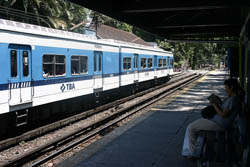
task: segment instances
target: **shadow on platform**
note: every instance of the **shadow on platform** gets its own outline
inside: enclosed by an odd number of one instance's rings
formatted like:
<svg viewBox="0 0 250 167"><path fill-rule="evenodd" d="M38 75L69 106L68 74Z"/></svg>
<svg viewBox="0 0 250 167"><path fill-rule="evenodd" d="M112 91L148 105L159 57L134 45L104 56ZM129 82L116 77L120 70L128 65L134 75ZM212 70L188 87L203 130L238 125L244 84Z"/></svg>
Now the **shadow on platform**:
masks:
<svg viewBox="0 0 250 167"><path fill-rule="evenodd" d="M115 129L100 140L91 145L86 149L78 153L74 156L59 164L58 167L74 166L81 167L192 167L196 166L195 162L188 160L181 156L181 152L185 130L188 124L198 118L200 118L200 110L208 104L207 98L212 92L220 96L225 96L223 89L224 89L223 83L225 75L223 72L219 71L208 75L197 84L180 95L170 103L162 103L154 107L148 112L145 113L124 125Z"/></svg>

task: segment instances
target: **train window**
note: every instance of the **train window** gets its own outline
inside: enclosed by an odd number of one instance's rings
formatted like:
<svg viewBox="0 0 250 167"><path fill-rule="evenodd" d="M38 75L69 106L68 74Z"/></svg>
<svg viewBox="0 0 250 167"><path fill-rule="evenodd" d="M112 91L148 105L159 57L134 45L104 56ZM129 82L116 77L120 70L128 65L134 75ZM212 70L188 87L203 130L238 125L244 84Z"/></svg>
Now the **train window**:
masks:
<svg viewBox="0 0 250 167"><path fill-rule="evenodd" d="M29 68L28 63L29 65L28 58L28 52L27 51L23 51L23 76L26 77L29 75Z"/></svg>
<svg viewBox="0 0 250 167"><path fill-rule="evenodd" d="M129 57L124 57L123 60L123 69L126 70L130 70L131 68L131 58Z"/></svg>
<svg viewBox="0 0 250 167"><path fill-rule="evenodd" d="M56 75L64 75L65 73L65 56L63 55L58 55L54 56L56 57L56 65L55 63L56 69Z"/></svg>
<svg viewBox="0 0 250 167"><path fill-rule="evenodd" d="M152 58L148 58L148 68L152 68Z"/></svg>
<svg viewBox="0 0 250 167"><path fill-rule="evenodd" d="M71 74L73 75L77 75L84 74L88 73L88 57L86 56L71 56Z"/></svg>
<svg viewBox="0 0 250 167"><path fill-rule="evenodd" d="M146 58L141 58L141 66L142 70L144 68L146 68Z"/></svg>
<svg viewBox="0 0 250 167"><path fill-rule="evenodd" d="M166 67L167 63L166 65L166 59L163 59L163 67Z"/></svg>
<svg viewBox="0 0 250 167"><path fill-rule="evenodd" d="M173 59L170 59L170 64L172 68L173 66Z"/></svg>
<svg viewBox="0 0 250 167"><path fill-rule="evenodd" d="M88 73L88 57L86 56L81 56L80 59L80 73L86 73L84 74Z"/></svg>
<svg viewBox="0 0 250 167"><path fill-rule="evenodd" d="M71 56L71 74L74 75L79 75L80 73L80 56Z"/></svg>
<svg viewBox="0 0 250 167"><path fill-rule="evenodd" d="M163 63L162 64L162 59L158 59L158 67L162 67Z"/></svg>
<svg viewBox="0 0 250 167"><path fill-rule="evenodd" d="M16 50L11 50L11 77L16 77L17 75L17 54Z"/></svg>
<svg viewBox="0 0 250 167"><path fill-rule="evenodd" d="M54 62L55 64L54 59L54 55L44 55L43 58L43 76L46 77L53 76L55 75Z"/></svg>
<svg viewBox="0 0 250 167"><path fill-rule="evenodd" d="M65 56L63 55L43 55L43 76L46 77L60 76L65 75Z"/></svg>

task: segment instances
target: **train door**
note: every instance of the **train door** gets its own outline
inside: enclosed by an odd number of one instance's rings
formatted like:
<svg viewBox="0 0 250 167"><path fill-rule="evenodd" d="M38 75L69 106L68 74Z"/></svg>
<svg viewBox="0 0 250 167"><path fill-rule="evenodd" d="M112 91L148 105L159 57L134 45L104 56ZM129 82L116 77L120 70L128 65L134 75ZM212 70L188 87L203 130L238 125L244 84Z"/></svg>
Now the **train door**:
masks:
<svg viewBox="0 0 250 167"><path fill-rule="evenodd" d="M139 79L139 73L138 58L138 54L134 54L133 60L134 64L133 68L134 74L134 82L137 82Z"/></svg>
<svg viewBox="0 0 250 167"><path fill-rule="evenodd" d="M27 103L32 101L32 97L31 76L31 51L29 46L17 45L10 45L9 48L10 60L10 70L9 91L9 104L12 105L16 105L24 103Z"/></svg>
<svg viewBox="0 0 250 167"><path fill-rule="evenodd" d="M103 53L99 51L94 51L94 77L93 75L94 81L94 92L102 90L103 86L103 62L102 64L103 57Z"/></svg>
<svg viewBox="0 0 250 167"><path fill-rule="evenodd" d="M154 55L154 77L157 78L157 72L158 68L157 63L157 57L158 56Z"/></svg>

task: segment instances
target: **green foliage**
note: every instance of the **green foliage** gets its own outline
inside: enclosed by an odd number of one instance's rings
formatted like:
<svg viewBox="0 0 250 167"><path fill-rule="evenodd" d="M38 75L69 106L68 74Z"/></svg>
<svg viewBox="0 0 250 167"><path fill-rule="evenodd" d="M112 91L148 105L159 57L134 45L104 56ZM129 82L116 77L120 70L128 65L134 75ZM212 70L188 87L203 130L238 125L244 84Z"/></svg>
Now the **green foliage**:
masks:
<svg viewBox="0 0 250 167"><path fill-rule="evenodd" d="M0 5L2 6L11 7L15 2L16 4L16 0L0 0Z"/></svg>
<svg viewBox="0 0 250 167"><path fill-rule="evenodd" d="M190 68L191 66L194 70L195 68L204 66L208 64L212 64L214 65L219 63L222 61L224 61L226 52L225 48L220 46L220 45L213 43L200 43L196 44L192 43L177 43L179 44L175 44L175 50L174 54L176 62L185 60L188 61Z"/></svg>
<svg viewBox="0 0 250 167"><path fill-rule="evenodd" d="M204 66L208 64L217 64L221 61L224 61L225 55L226 54L225 47L222 45L215 44L211 43L198 43L200 44L192 43L170 43L163 40L159 37L153 34L147 32L143 30L136 27L134 27L111 18L100 14L95 12L91 14L97 24L103 24L120 29L125 31L132 32L144 40L150 42L155 41L159 47L165 50L169 51L173 51L174 55L174 62L175 60L174 66L177 67L191 67L194 69Z"/></svg>
<svg viewBox="0 0 250 167"><path fill-rule="evenodd" d="M138 36L142 39L149 42L156 41L157 38L156 35L153 34L148 32L136 27L133 27L133 33Z"/></svg>
<svg viewBox="0 0 250 167"><path fill-rule="evenodd" d="M162 41L158 39L156 39L156 42L160 48L161 48L168 51L172 51L173 47L174 46L169 43L164 41Z"/></svg>
<svg viewBox="0 0 250 167"><path fill-rule="evenodd" d="M208 64L212 64L214 65L219 63L225 60L225 55L226 53L225 46L217 44L211 43L171 43L160 40L157 40L158 46L163 49L166 50L173 50L174 56L174 66L178 68L179 67L183 67L183 66L187 67L191 67L194 69L204 66Z"/></svg>
<svg viewBox="0 0 250 167"><path fill-rule="evenodd" d="M2 7L2 12L0 16L2 18L7 18L13 20L21 21L50 27L60 29L68 30L73 27L86 20L89 10L80 6L74 4L64 0L0 0L0 4ZM165 49L163 50L173 51L174 55L174 66L179 67L188 66L194 69L203 66L207 64L216 64L222 61L224 61L226 52L224 45L215 44L211 43L170 43L165 41L161 38L156 35L147 32L141 29L122 22L96 12L92 11L90 17L92 18L92 22L96 24L103 24L126 31L133 33L141 38L146 41L151 42L156 42L160 48ZM19 11L24 11L18 14L12 9L16 9ZM82 30L78 28L77 32L82 32ZM231 40L222 38L225 40Z"/></svg>
<svg viewBox="0 0 250 167"><path fill-rule="evenodd" d="M97 12L93 11L92 12L90 17L94 18L93 19L92 23L93 22L98 25L100 24L104 24L121 30L129 32L132 32L133 26L129 25L130 24L124 23L122 22L109 17L101 14Z"/></svg>
<svg viewBox="0 0 250 167"><path fill-rule="evenodd" d="M85 20L88 10L82 7L69 2L64 0L5 0L0 1L0 5L6 9L6 13L0 17L18 21L19 21L46 26L54 28L67 30L73 26Z"/></svg>

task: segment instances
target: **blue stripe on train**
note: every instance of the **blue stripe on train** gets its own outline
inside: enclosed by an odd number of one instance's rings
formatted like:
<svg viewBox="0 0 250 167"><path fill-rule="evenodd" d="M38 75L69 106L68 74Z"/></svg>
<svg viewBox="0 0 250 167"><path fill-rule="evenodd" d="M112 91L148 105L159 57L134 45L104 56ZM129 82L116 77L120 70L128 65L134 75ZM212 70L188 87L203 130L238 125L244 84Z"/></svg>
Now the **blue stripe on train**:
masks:
<svg viewBox="0 0 250 167"><path fill-rule="evenodd" d="M32 85L35 86L39 86L55 84L62 83L73 82L78 81L89 80L94 78L94 75L87 75L85 76L81 76L66 78L49 78L44 80L24 82L18 82L6 84L0 84L0 91L9 89L13 89L29 87ZM103 74L102 76L103 78L107 78L112 77L119 76L119 73L115 73L111 74ZM129 70L127 71L121 72L121 75L132 74L135 72L133 70ZM144 72L150 71L154 71L154 68L150 68L152 69L145 69L138 71L139 73ZM166 67L164 68L157 68L162 70L166 69L169 69Z"/></svg>

